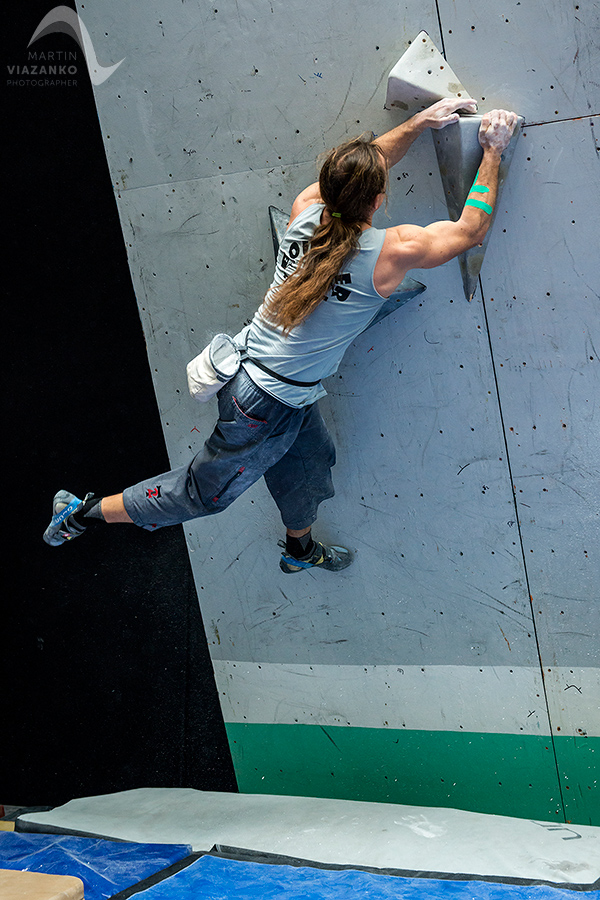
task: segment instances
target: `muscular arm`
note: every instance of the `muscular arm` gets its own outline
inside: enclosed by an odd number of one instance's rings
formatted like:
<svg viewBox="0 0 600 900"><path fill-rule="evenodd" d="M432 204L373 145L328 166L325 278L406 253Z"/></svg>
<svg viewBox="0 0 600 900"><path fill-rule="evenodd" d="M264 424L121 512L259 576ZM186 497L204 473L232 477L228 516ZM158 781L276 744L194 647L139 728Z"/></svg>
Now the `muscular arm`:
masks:
<svg viewBox="0 0 600 900"><path fill-rule="evenodd" d="M410 262L409 268L433 268L450 260L483 241L490 224L491 216L483 210L466 204L457 222L447 220L435 222L423 228L411 225L399 226L397 230L399 239L403 245L403 253ZM496 202L500 153L488 147L484 153L477 180L478 185L487 187L489 191L485 195L476 193L469 195L475 199L482 199L493 208Z"/></svg>
<svg viewBox="0 0 600 900"><path fill-rule="evenodd" d="M404 156L415 139L429 127L439 129L458 120L458 110L463 109L472 113L476 111L477 105L475 100L456 100L444 99L412 117L404 123L377 138L374 142L381 150L386 160L388 168L393 166ZM290 223L312 203L321 202L319 183L315 182L309 186L296 197L291 212Z"/></svg>
<svg viewBox="0 0 600 900"><path fill-rule="evenodd" d="M490 224L491 216L485 210L466 204L457 222L446 220L435 222L423 228L415 225L401 225L387 230L384 246L375 269L374 278L375 288L384 296L388 296L398 285L411 268L431 268L441 265L483 241ZM489 188L487 192L470 192L469 197L474 200L482 200L493 208L496 202L499 166L502 152L508 145L517 121L517 114L501 110L494 110L482 117L478 139L484 151L476 182L480 186Z"/></svg>
<svg viewBox="0 0 600 900"><path fill-rule="evenodd" d="M377 138L374 142L382 151L385 157L389 168L395 165L406 153L416 138L428 128L438 130L459 120L458 109L473 113L477 110L476 100L456 100L446 99L439 101L395 128Z"/></svg>
<svg viewBox="0 0 600 900"><path fill-rule="evenodd" d="M458 221L439 221L423 228L415 225L402 225L389 229L382 255L375 271L375 285L384 296L392 290L411 268L433 268L446 262L482 242L490 225L491 217L485 210L466 204ZM496 202L499 166L502 152L510 141L517 119L514 113L501 110L494 110L482 118L479 135L479 139L483 149L483 156L476 181L477 185L487 188L487 192L470 192L469 197L474 200L482 200L493 209Z"/></svg>
<svg viewBox="0 0 600 900"><path fill-rule="evenodd" d="M402 225L387 230L386 242L375 271L375 287L383 296L387 296L402 280L407 271L412 268L433 268L446 262L482 242L488 230L491 218L485 211L466 204L458 222L452 222L447 220L436 222L424 228L412 225ZM493 208L496 200L499 165L502 151L508 146L517 121L517 114L503 110L494 110L482 117L478 140L484 150L476 184L489 188L485 193L472 193L471 198L482 200ZM381 147L389 166L394 165L406 152L416 137L427 127L442 128L458 119L457 109L462 106L472 110L476 101L443 100L377 139L376 143ZM290 222L312 203L321 202L319 185L316 181L299 194L293 204Z"/></svg>

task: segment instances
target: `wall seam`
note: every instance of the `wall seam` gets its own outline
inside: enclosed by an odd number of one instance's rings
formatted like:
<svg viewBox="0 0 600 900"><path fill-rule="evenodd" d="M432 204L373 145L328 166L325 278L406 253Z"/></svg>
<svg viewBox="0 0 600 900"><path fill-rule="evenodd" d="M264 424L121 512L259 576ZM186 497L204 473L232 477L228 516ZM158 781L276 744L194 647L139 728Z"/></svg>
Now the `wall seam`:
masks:
<svg viewBox="0 0 600 900"><path fill-rule="evenodd" d="M539 663L542 686L548 719L550 740L555 764L560 801L564 820L566 822L566 808L561 779L557 753L550 712L549 700L534 609L524 545L517 499L507 438L494 353L490 330L486 304L481 277L479 275L479 284L486 331L497 401L497 405L500 419L514 509L516 525L520 547L527 592L531 610L532 627Z"/></svg>
<svg viewBox="0 0 600 900"><path fill-rule="evenodd" d="M441 53L444 58L447 59L446 55L444 38L442 24L441 15L439 7L439 0L435 0L435 2L437 17L441 43Z"/></svg>
<svg viewBox="0 0 600 900"><path fill-rule="evenodd" d="M208 180L222 178L220 179L233 177L231 176L268 172L266 173L274 172L276 168L281 168L281 174L285 174L285 169L299 168L308 165L315 165L315 159L289 164L284 168L283 166L262 166L258 168L250 168L232 171L233 172L221 172L205 175L195 176L188 178L179 178L164 182L154 182L142 185L138 185L131 187L124 187L112 183L113 191L117 197L137 191L150 189L160 187L166 187L190 183L195 181L202 182Z"/></svg>
<svg viewBox="0 0 600 900"><path fill-rule="evenodd" d="M551 120L529 123L525 122L521 128L530 127L536 127L546 125L552 125L583 120L596 118L600 117L600 113L591 113L584 115L564 118L555 120Z"/></svg>

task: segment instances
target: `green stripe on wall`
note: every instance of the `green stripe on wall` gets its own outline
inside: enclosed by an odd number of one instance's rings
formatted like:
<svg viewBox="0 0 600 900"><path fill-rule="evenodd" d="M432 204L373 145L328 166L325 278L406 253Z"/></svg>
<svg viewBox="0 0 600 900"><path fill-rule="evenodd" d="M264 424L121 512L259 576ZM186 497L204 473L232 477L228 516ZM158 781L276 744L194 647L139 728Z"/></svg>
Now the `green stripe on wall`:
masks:
<svg viewBox="0 0 600 900"><path fill-rule="evenodd" d="M452 807L485 813L564 822L563 799L559 786L554 752L550 738L545 736L380 729L304 725L227 724L227 730L239 788L243 793L265 793L398 803L406 805ZM555 738L563 783L567 821L582 824L600 824L597 777L594 769L600 748L600 738Z"/></svg>
<svg viewBox="0 0 600 900"><path fill-rule="evenodd" d="M560 775L567 820L576 824L600 825L600 775L599 771L600 753L600 737L566 736L555 737L554 742Z"/></svg>

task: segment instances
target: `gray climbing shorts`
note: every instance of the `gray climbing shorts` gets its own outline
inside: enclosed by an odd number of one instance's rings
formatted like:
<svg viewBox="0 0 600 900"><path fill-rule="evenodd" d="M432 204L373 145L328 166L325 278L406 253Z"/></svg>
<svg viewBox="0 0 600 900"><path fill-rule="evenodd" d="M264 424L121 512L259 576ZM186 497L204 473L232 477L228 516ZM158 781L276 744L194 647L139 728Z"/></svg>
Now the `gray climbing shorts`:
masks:
<svg viewBox="0 0 600 900"><path fill-rule="evenodd" d="M286 528L301 530L310 526L316 520L319 503L335 495L330 471L335 462L335 448L316 404L298 409L287 406L258 387L241 367L236 376L221 389L218 394L219 418L211 435L190 463L127 488L123 495L125 509L135 524L150 530L221 512L263 475Z"/></svg>

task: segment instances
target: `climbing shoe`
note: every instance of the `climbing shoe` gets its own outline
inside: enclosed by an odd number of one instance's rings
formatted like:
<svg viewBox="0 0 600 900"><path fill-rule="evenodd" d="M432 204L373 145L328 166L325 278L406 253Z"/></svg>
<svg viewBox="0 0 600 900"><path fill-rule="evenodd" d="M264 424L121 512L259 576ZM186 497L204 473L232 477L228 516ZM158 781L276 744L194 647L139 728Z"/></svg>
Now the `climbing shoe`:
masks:
<svg viewBox="0 0 600 900"><path fill-rule="evenodd" d="M286 552L286 545L283 540L277 544L284 549L279 564L283 573L294 573L317 566L330 571L339 571L350 565L353 560L353 555L348 549L338 546L328 546L315 541L313 550L308 556L302 559L297 559Z"/></svg>
<svg viewBox="0 0 600 900"><path fill-rule="evenodd" d="M64 543L82 535L87 530L72 517L83 509L85 502L93 496L90 492L82 501L68 491L61 490L54 496L52 509L53 515L50 524L44 533L43 538L46 543L52 546L58 546Z"/></svg>

